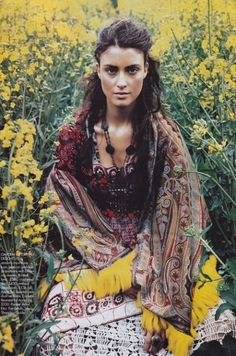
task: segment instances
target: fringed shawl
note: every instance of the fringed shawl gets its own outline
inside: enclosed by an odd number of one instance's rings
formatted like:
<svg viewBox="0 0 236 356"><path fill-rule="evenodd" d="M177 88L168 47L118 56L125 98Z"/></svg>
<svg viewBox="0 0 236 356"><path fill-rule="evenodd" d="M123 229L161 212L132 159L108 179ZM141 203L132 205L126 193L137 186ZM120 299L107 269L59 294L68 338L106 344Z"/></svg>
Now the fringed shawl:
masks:
<svg viewBox="0 0 236 356"><path fill-rule="evenodd" d="M132 267L132 284L141 286L141 302L143 307L168 321L178 329L186 333L190 333L192 298L194 283L194 276L199 273L198 269L201 253L201 247L198 233L205 228L207 217L206 207L200 192L198 177L192 165L190 156L179 130L172 120L159 114L150 117L150 123L146 133L148 140L148 180L149 188L140 223L135 250L135 256ZM86 128L86 114L81 113L76 119L75 123L65 125L60 132L59 138L60 142L56 152L58 162L51 172L47 184L47 189L54 192L57 196L57 208L55 213L62 225L67 252L79 253L90 266L97 271L103 269L131 251L125 248L117 238L98 208L79 181L79 171L81 155L81 149L89 139L89 134ZM191 227L197 231L196 237L186 237L186 230Z"/></svg>

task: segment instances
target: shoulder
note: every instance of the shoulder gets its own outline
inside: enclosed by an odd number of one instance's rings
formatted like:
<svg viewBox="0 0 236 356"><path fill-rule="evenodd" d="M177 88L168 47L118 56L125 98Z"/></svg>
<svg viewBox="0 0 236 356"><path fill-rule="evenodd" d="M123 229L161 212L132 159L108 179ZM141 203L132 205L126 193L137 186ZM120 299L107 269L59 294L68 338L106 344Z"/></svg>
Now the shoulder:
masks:
<svg viewBox="0 0 236 356"><path fill-rule="evenodd" d="M177 124L174 122L172 118L171 118L167 115L162 114L161 112L158 112L152 115L152 124L157 131L158 134L162 136L168 136L169 138L178 139L182 139L181 133L179 128Z"/></svg>
<svg viewBox="0 0 236 356"><path fill-rule="evenodd" d="M62 126L59 130L59 143L62 144L70 143L71 144L75 144L76 146L80 145L84 143L87 137L86 126L86 122L87 112L86 110L82 110L80 111L76 111L71 119Z"/></svg>

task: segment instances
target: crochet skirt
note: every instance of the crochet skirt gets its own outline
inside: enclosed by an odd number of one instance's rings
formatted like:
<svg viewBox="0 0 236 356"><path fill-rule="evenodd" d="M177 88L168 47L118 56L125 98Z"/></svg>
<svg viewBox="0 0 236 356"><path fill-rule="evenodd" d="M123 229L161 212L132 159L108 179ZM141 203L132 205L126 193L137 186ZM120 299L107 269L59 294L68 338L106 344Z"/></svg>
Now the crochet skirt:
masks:
<svg viewBox="0 0 236 356"><path fill-rule="evenodd" d="M82 293L78 291L74 291L67 296L63 283L58 283L50 292L45 303L42 318L45 322L55 319L58 323L51 327L50 332L43 330L39 333L40 340L37 348L36 355L49 356L49 355L76 356L141 356L146 356L150 354L143 352L144 338L144 333L141 324L141 318L140 311L137 307L133 298L122 293L112 297L110 296L97 300L93 293ZM208 342L214 340L222 341L225 335L229 334L236 337L235 319L232 313L228 310L224 311L220 316L219 320L215 321L215 313L218 306L209 310L208 317L196 329L198 335L189 354L198 349L203 342ZM163 349L158 352L158 356L168 356L173 354ZM60 299L64 302L60 306Z"/></svg>

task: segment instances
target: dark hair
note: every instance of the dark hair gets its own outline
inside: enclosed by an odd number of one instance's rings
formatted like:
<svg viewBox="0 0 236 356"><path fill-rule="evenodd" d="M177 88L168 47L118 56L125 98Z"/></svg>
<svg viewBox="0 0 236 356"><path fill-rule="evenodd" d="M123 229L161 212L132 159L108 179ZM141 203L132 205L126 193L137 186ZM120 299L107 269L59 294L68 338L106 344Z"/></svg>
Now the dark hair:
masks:
<svg viewBox="0 0 236 356"><path fill-rule="evenodd" d="M99 64L101 54L111 46L117 45L122 48L134 48L143 52L144 56L144 61L149 63L148 73L143 83L143 87L135 106L132 119L133 131L134 129L137 157L137 173L136 180L142 184L147 181L146 177L148 157L148 141L150 125L150 114L160 111L164 114L164 110L160 96L161 93L159 72L159 61L152 58L149 53L152 43L150 34L145 26L130 19L121 19L115 21L108 26L102 29L99 35L95 50L95 58ZM80 155L81 161L86 166L90 167L92 154L92 135L95 125L101 118L105 116L106 110L106 98L103 92L97 72L93 72L87 79L87 83L83 103L83 108L86 109L86 116L88 119L88 128L90 133L90 137L86 142L81 151ZM146 190L143 189L144 195Z"/></svg>
<svg viewBox="0 0 236 356"><path fill-rule="evenodd" d="M159 111L164 112L163 106L161 102L160 94L161 94L159 71L159 61L152 58L149 54L152 43L150 34L145 26L130 19L119 19L102 29L99 35L94 54L97 61L99 64L101 54L111 46L117 45L122 48L133 48L141 50L144 54L144 60L149 63L148 73L144 81L142 90L137 100L137 103L135 108L133 126L137 135L141 132L150 114ZM101 84L97 72L93 72L87 79L87 86L86 88L83 102L83 106L88 109L89 124L89 128L92 132L95 123L105 114L106 106L106 98L102 90Z"/></svg>

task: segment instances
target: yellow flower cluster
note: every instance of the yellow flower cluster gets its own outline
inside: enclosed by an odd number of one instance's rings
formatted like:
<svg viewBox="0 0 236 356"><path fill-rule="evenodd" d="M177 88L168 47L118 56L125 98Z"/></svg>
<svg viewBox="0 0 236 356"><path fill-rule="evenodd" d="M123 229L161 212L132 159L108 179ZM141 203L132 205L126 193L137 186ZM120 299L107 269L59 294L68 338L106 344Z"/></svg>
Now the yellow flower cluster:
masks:
<svg viewBox="0 0 236 356"><path fill-rule="evenodd" d="M15 237L21 237L24 239L31 239L31 243L34 244L39 244L43 242L43 239L42 234L47 233L48 231L48 225L46 225L44 221L43 221L38 224L36 223L34 219L30 219L30 220L24 222L19 225L15 226L15 230L14 233Z"/></svg>
<svg viewBox="0 0 236 356"><path fill-rule="evenodd" d="M202 139L203 140L205 136L208 132L207 122L205 120L201 119L195 121L192 128L191 129L191 141L196 144L202 143Z"/></svg>
<svg viewBox="0 0 236 356"><path fill-rule="evenodd" d="M50 204L52 205L49 205L49 207L42 209L40 211L39 215L41 219L47 219L51 216L52 216L55 211L57 207L58 206L54 204Z"/></svg>
<svg viewBox="0 0 236 356"><path fill-rule="evenodd" d="M208 153L218 154L223 152L227 144L227 139L222 140L219 144L215 138L214 138L212 133L209 129L206 121L202 119L200 119L195 121L192 128L191 129L191 134L190 138L193 143L198 145L197 149L207 149Z"/></svg>
<svg viewBox="0 0 236 356"><path fill-rule="evenodd" d="M12 335L12 329L10 325L5 325L7 326L2 327L0 331L0 343L2 343L2 348L6 350L6 351L13 352L14 345L14 341Z"/></svg>
<svg viewBox="0 0 236 356"><path fill-rule="evenodd" d="M16 135L15 130L15 126L13 122L9 121L10 122L7 122L2 130L0 130L0 141L2 141L3 142L1 144L3 148L7 148L11 147L11 143L13 139L14 139Z"/></svg>
<svg viewBox="0 0 236 356"><path fill-rule="evenodd" d="M9 165L10 172L14 178L21 176L30 176L31 181L39 181L41 177L42 173L38 168L38 164L34 159L32 155L35 131L34 125L28 121L23 119L19 119L15 122L11 121L7 121L4 126L4 127L0 132L0 141L2 141L2 147L7 148L12 147L11 160L10 158Z"/></svg>
<svg viewBox="0 0 236 356"><path fill-rule="evenodd" d="M208 148L208 152L211 153L221 153L224 149L227 143L227 140L224 140L220 143L215 142L215 140L213 140L209 143Z"/></svg>
<svg viewBox="0 0 236 356"><path fill-rule="evenodd" d="M27 208L31 209L31 205L33 201L33 197L32 192L33 191L32 187L27 184L27 182L22 182L19 178L15 179L11 185L6 185L2 188L2 192L1 196L4 200L5 199L12 197L16 198L19 196L23 196L26 201L29 205L29 207Z"/></svg>
<svg viewBox="0 0 236 356"><path fill-rule="evenodd" d="M13 352L14 346L13 332L12 328L11 323L13 323L17 326L14 327L17 329L19 325L19 319L16 315L11 313L11 314L4 316L0 316L0 347L1 347L5 350L11 353Z"/></svg>
<svg viewBox="0 0 236 356"><path fill-rule="evenodd" d="M46 203L53 203L55 204L59 202L59 201L56 200L56 196L55 196L54 192L48 191L47 192L43 194L43 195L40 199L38 203L41 205L44 205Z"/></svg>

